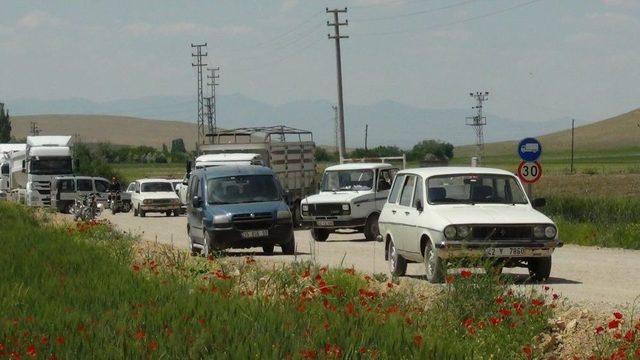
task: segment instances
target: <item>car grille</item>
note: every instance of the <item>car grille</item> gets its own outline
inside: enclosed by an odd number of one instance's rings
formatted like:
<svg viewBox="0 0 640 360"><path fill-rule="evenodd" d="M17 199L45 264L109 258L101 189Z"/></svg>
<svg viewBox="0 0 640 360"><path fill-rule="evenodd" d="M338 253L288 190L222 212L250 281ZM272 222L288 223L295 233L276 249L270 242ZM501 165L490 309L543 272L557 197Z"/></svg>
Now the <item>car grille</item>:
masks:
<svg viewBox="0 0 640 360"><path fill-rule="evenodd" d="M174 202L173 201L172 199L149 199L149 203L147 204L154 205L170 205Z"/></svg>
<svg viewBox="0 0 640 360"><path fill-rule="evenodd" d="M232 221L235 227L239 230L250 230L267 229L271 227L273 223L273 215L268 212L263 212L261 213L257 213L237 214L232 216Z"/></svg>
<svg viewBox="0 0 640 360"><path fill-rule="evenodd" d="M472 231L472 238L475 240L532 240L532 226L499 226L473 226Z"/></svg>
<svg viewBox="0 0 640 360"><path fill-rule="evenodd" d="M309 205L309 209L310 215L315 216L333 216L342 214L342 204L338 203L323 203L319 204L313 204Z"/></svg>

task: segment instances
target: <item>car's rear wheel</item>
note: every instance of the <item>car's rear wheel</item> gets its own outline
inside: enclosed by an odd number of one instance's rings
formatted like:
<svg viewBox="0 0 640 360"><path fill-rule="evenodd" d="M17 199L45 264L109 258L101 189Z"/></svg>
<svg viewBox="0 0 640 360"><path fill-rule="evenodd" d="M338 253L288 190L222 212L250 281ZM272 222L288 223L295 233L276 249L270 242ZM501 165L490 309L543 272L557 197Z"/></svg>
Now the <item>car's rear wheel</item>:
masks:
<svg viewBox="0 0 640 360"><path fill-rule="evenodd" d="M170 217L172 213L172 211L166 211L165 214L167 217Z"/></svg>
<svg viewBox="0 0 640 360"><path fill-rule="evenodd" d="M551 257L541 257L537 258L533 258L528 261L528 266L529 274L532 280L537 281L545 281L549 278L551 270L552 264Z"/></svg>
<svg viewBox="0 0 640 360"><path fill-rule="evenodd" d="M296 250L295 240L295 236L292 232L290 240L286 243L281 245L282 250L283 254L288 255L294 255Z"/></svg>
<svg viewBox="0 0 640 360"><path fill-rule="evenodd" d="M312 238L316 241L320 242L324 242L328 239L329 235L329 230L325 229L317 228L312 228L311 231Z"/></svg>
<svg viewBox="0 0 640 360"><path fill-rule="evenodd" d="M375 241L377 237L379 234L379 227L378 222L379 218L379 214L373 214L371 215L370 215L366 222L364 230L365 238L369 241Z"/></svg>
<svg viewBox="0 0 640 360"><path fill-rule="evenodd" d="M268 255L269 255L273 254L274 250L274 245L263 245L262 248L264 253Z"/></svg>
<svg viewBox="0 0 640 360"><path fill-rule="evenodd" d="M407 261L403 257L399 255L393 241L390 241L387 249L389 269L390 273L394 276L404 276L406 273L407 265Z"/></svg>
<svg viewBox="0 0 640 360"><path fill-rule="evenodd" d="M173 212L173 216L175 217L179 216L180 212L180 210L174 210Z"/></svg>
<svg viewBox="0 0 640 360"><path fill-rule="evenodd" d="M437 253L437 249L434 248L431 241L427 241L424 251L424 257L425 269L427 280L431 283L441 283L444 279L445 274L445 270L442 261L439 257Z"/></svg>

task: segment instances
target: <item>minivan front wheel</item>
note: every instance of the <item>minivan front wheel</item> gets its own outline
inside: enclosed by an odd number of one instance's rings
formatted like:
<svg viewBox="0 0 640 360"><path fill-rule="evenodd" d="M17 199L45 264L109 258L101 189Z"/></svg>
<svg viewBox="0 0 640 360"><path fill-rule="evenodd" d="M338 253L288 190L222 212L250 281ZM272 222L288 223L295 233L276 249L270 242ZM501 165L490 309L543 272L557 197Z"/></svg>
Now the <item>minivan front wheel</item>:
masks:
<svg viewBox="0 0 640 360"><path fill-rule="evenodd" d="M293 233L293 231L290 238L290 240L286 243L281 245L282 250L283 254L288 255L294 255L296 250L295 241L295 237Z"/></svg>
<svg viewBox="0 0 640 360"><path fill-rule="evenodd" d="M329 230L320 228L312 228L311 231L312 238L316 241L320 242L324 242L328 239L329 235Z"/></svg>

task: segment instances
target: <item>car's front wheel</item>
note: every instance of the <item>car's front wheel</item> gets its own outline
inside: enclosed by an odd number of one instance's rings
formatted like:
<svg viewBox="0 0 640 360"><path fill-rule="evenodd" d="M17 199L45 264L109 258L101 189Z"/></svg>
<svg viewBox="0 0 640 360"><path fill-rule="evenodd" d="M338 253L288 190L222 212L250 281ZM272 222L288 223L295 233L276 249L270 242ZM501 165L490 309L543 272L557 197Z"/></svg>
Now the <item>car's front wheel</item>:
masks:
<svg viewBox="0 0 640 360"><path fill-rule="evenodd" d="M440 283L444 280L445 272L442 260L438 257L437 251L432 244L431 241L427 241L424 251L424 257L425 269L427 280L431 283Z"/></svg>
<svg viewBox="0 0 640 360"><path fill-rule="evenodd" d="M369 241L375 241L377 237L379 234L379 227L378 222L379 218L379 214L372 214L367 220L364 230L365 238Z"/></svg>
<svg viewBox="0 0 640 360"><path fill-rule="evenodd" d="M295 237L293 233L292 232L290 240L286 243L281 245L282 250L283 254L288 255L294 255L296 250L295 241Z"/></svg>
<svg viewBox="0 0 640 360"><path fill-rule="evenodd" d="M274 250L274 245L263 245L262 248L264 253L268 255L269 255L273 254Z"/></svg>
<svg viewBox="0 0 640 360"><path fill-rule="evenodd" d="M528 261L528 266L529 274L532 280L537 281L545 281L549 278L551 270L552 265L552 261L550 256L546 257L533 258Z"/></svg>
<svg viewBox="0 0 640 360"><path fill-rule="evenodd" d="M311 231L312 238L316 241L320 242L324 242L328 239L329 235L329 230L325 229L317 228L312 228Z"/></svg>
<svg viewBox="0 0 640 360"><path fill-rule="evenodd" d="M390 273L394 276L404 276L406 273L407 265L407 261L403 257L398 254L397 250L393 241L390 241L387 249L389 269Z"/></svg>

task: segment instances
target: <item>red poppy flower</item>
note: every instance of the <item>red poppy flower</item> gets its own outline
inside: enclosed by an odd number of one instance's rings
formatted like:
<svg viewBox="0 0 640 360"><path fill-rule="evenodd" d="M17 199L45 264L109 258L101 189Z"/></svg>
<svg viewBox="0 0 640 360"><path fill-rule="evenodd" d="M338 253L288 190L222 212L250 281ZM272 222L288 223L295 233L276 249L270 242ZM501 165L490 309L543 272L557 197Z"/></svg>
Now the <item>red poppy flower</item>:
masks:
<svg viewBox="0 0 640 360"><path fill-rule="evenodd" d="M245 257L245 263L249 265L255 264L256 262L256 260L252 257Z"/></svg>
<svg viewBox="0 0 640 360"><path fill-rule="evenodd" d="M143 339L145 336L145 332L141 330L139 330L133 335L134 339L139 340Z"/></svg>
<svg viewBox="0 0 640 360"><path fill-rule="evenodd" d="M499 325L502 321L502 319L497 317L491 317L490 320L491 324L495 326Z"/></svg>
<svg viewBox="0 0 640 360"><path fill-rule="evenodd" d="M548 291L550 289L549 286L544 286L544 291Z"/></svg>
<svg viewBox="0 0 640 360"><path fill-rule="evenodd" d="M35 347L36 346L32 344L28 346L26 353L29 357L35 357L37 356L37 352Z"/></svg>
<svg viewBox="0 0 640 360"><path fill-rule="evenodd" d="M455 279L454 275L449 274L449 275L446 276L445 280L447 284L451 284L453 283Z"/></svg>
<svg viewBox="0 0 640 360"><path fill-rule="evenodd" d="M303 312L307 309L306 308L303 302L301 302L297 307L297 311L299 312Z"/></svg>
<svg viewBox="0 0 640 360"><path fill-rule="evenodd" d="M350 275L354 275L355 273L355 269L353 268L347 268L349 269L345 269L344 272Z"/></svg>
<svg viewBox="0 0 640 360"><path fill-rule="evenodd" d="M43 345L47 345L49 342L48 338L44 336L42 337L41 338L41 342Z"/></svg>
<svg viewBox="0 0 640 360"><path fill-rule="evenodd" d="M418 347L422 347L423 343L423 337L420 335L415 335L413 339L413 341L414 345Z"/></svg>
<svg viewBox="0 0 640 360"><path fill-rule="evenodd" d="M12 352L10 353L9 354L9 359L16 360L20 360L21 358L21 357L20 353L16 352Z"/></svg>
<svg viewBox="0 0 640 360"><path fill-rule="evenodd" d="M627 342L632 343L635 341L635 333L629 330L625 335L624 338Z"/></svg>
<svg viewBox="0 0 640 360"><path fill-rule="evenodd" d="M3 352L5 349L5 345L2 343L0 343L0 352Z"/></svg>
<svg viewBox="0 0 640 360"><path fill-rule="evenodd" d="M388 282L387 285L388 288L393 288L394 286L394 284L390 282Z"/></svg>
<svg viewBox="0 0 640 360"><path fill-rule="evenodd" d="M200 325L204 327L206 324L206 320L203 318L199 318L198 323L199 321Z"/></svg>
<svg viewBox="0 0 640 360"><path fill-rule="evenodd" d="M538 299L533 299L532 301L532 305L536 306L540 306L544 305L544 300Z"/></svg>
<svg viewBox="0 0 640 360"><path fill-rule="evenodd" d="M553 300L558 300L559 296L558 294L554 293L552 295Z"/></svg>
<svg viewBox="0 0 640 360"><path fill-rule="evenodd" d="M65 338L62 336L58 336L56 340L56 343L60 345L63 345L65 342Z"/></svg>
<svg viewBox="0 0 640 360"><path fill-rule="evenodd" d="M473 318L468 318L464 320L463 323L462 323L465 328L469 327L473 324L474 320Z"/></svg>
<svg viewBox="0 0 640 360"><path fill-rule="evenodd" d="M229 275L225 274L223 270L222 269L218 269L214 274L218 279L223 280L227 280L233 278Z"/></svg>
<svg viewBox="0 0 640 360"><path fill-rule="evenodd" d="M504 302L504 300L502 296L498 296L497 298L496 296L495 303L498 304L503 304Z"/></svg>
<svg viewBox="0 0 640 360"><path fill-rule="evenodd" d="M595 333L598 334L602 334L600 333L604 332L604 328L601 326L597 326L595 329Z"/></svg>
<svg viewBox="0 0 640 360"><path fill-rule="evenodd" d="M620 321L621 320L615 319L611 321L610 321L608 325L609 330L610 329L614 329L619 327Z"/></svg>
<svg viewBox="0 0 640 360"><path fill-rule="evenodd" d="M133 270L136 271L136 272L140 270L140 266L137 264L133 264L132 267Z"/></svg>
<svg viewBox="0 0 640 360"><path fill-rule="evenodd" d="M460 272L460 276L465 279L467 279L471 277L472 276L472 272L468 270L465 269Z"/></svg>
<svg viewBox="0 0 640 360"><path fill-rule="evenodd" d="M355 305L351 302L349 302L346 306L346 310L347 314L351 315L355 315L356 314Z"/></svg>
<svg viewBox="0 0 640 360"><path fill-rule="evenodd" d="M358 351L361 354L365 354L367 351L365 347L360 347Z"/></svg>
<svg viewBox="0 0 640 360"><path fill-rule="evenodd" d="M635 356L636 358L640 358L640 347L638 348L637 348L635 352Z"/></svg>
<svg viewBox="0 0 640 360"><path fill-rule="evenodd" d="M531 358L532 356L533 351L531 347L530 346L526 346L522 348L522 351L526 358Z"/></svg>
<svg viewBox="0 0 640 360"><path fill-rule="evenodd" d="M306 279L307 278L310 276L310 272L309 270L305 270L302 274L301 276Z"/></svg>
<svg viewBox="0 0 640 360"><path fill-rule="evenodd" d="M300 352L300 356L304 359L316 359L317 357L317 352L314 350L308 349L310 350L301 350Z"/></svg>
<svg viewBox="0 0 640 360"><path fill-rule="evenodd" d="M77 331L82 333L83 332L85 331L85 327L84 325L80 323L80 324L77 325Z"/></svg>
<svg viewBox="0 0 640 360"><path fill-rule="evenodd" d="M511 316L512 315L512 311L506 308L501 308L499 311L499 313L505 317Z"/></svg>
<svg viewBox="0 0 640 360"><path fill-rule="evenodd" d="M619 312L614 312L613 314L615 318L619 320L623 318L623 314Z"/></svg>
<svg viewBox="0 0 640 360"><path fill-rule="evenodd" d="M149 350L154 351L156 351L158 348L158 343L156 341L152 341L150 342L149 342L148 346Z"/></svg>
<svg viewBox="0 0 640 360"><path fill-rule="evenodd" d="M323 323L323 327L325 330L329 330L330 329L330 325L328 321L324 321Z"/></svg>
<svg viewBox="0 0 640 360"><path fill-rule="evenodd" d="M635 329L639 331L640 331L640 320L639 322L635 324Z"/></svg>

